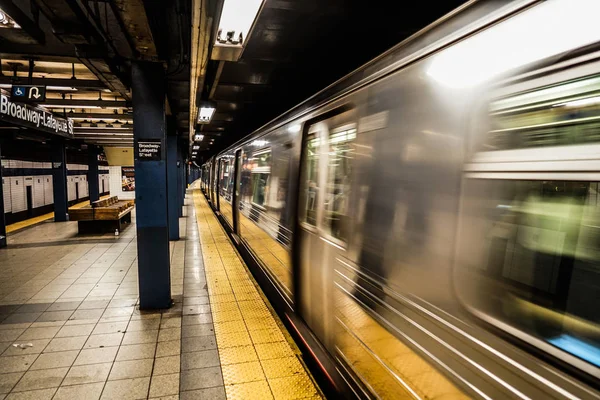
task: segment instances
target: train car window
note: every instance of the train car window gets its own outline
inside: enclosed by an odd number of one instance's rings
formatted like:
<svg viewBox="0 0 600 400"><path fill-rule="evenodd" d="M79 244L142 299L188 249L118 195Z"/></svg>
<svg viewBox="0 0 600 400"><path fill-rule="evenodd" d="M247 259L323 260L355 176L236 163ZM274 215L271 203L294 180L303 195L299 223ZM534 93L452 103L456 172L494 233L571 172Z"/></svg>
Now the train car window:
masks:
<svg viewBox="0 0 600 400"><path fill-rule="evenodd" d="M472 249L467 264L461 267L470 269L468 282L477 284L470 288L460 285L468 295L468 302L487 315L591 364L600 368L600 307L596 304L600 294L600 195L598 182L546 180L493 180L473 179L471 185L481 197L472 204L478 204L483 219L473 220L473 226L479 225L483 229L475 231L471 226L472 234L484 237L485 250L481 257L473 256L480 250Z"/></svg>
<svg viewBox="0 0 600 400"><path fill-rule="evenodd" d="M304 202L305 208L303 215L301 217L303 221L312 226L316 226L317 220L317 212L319 193L319 177L318 173L319 163L319 137L312 136L307 139L306 146L306 155L305 172L304 176L306 180L304 189L306 198Z"/></svg>
<svg viewBox="0 0 600 400"><path fill-rule="evenodd" d="M600 142L600 76L593 76L564 82L497 100L492 103L490 108L491 114L490 121L491 129L483 150L491 151L496 150L518 149L549 146L559 146Z"/></svg>
<svg viewBox="0 0 600 400"><path fill-rule="evenodd" d="M354 151L353 141L356 139L356 127L353 125L332 130L328 140L329 147L327 184L325 197L324 228L330 235L337 239L347 242L349 233L348 208L348 204L350 196L350 184L351 168Z"/></svg>
<svg viewBox="0 0 600 400"><path fill-rule="evenodd" d="M269 184L271 161L271 149L265 149L254 152L249 160L251 164L252 180L251 184L252 188L252 202L256 205L263 207L267 206L268 200Z"/></svg>

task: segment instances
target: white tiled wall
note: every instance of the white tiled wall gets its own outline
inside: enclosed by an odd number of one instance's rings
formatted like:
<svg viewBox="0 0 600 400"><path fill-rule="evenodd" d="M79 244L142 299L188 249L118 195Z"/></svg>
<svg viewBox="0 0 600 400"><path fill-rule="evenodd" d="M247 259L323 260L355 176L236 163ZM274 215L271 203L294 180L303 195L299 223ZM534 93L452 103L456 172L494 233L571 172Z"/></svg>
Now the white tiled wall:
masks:
<svg viewBox="0 0 600 400"><path fill-rule="evenodd" d="M12 209L11 202L11 197L10 192L11 194L10 188L11 190L10 180L8 177L4 177L3 179L2 177L3 198L4 202L4 212L6 213L10 213Z"/></svg>
<svg viewBox="0 0 600 400"><path fill-rule="evenodd" d="M67 176L67 187L68 201L76 200L75 191L75 177L73 176Z"/></svg>
<svg viewBox="0 0 600 400"><path fill-rule="evenodd" d="M33 207L36 208L41 207L45 205L44 194L44 176L39 175L33 177Z"/></svg>
<svg viewBox="0 0 600 400"><path fill-rule="evenodd" d="M3 190L4 206L5 212L12 212L14 213L27 210L27 205L26 186L32 186L32 206L35 208L53 204L53 179L52 175L37 175L25 177L21 176L15 177L3 177ZM78 200L76 196L75 183L78 182L79 199L85 198L89 196L89 189L86 174L80 175L71 175L67 176L67 188L68 200ZM6 168L52 169L52 163L2 159L0 164ZM73 171L88 171L88 165L68 163L67 169ZM100 191L102 188L101 181L104 180L105 190L109 191L109 179L108 175L100 175L99 179L100 183ZM105 166L103 169L108 172Z"/></svg>
<svg viewBox="0 0 600 400"><path fill-rule="evenodd" d="M43 176L44 182L44 204L46 205L53 204L53 179L52 175L45 175Z"/></svg>
<svg viewBox="0 0 600 400"><path fill-rule="evenodd" d="M24 181L23 177L10 177L11 187L11 202L12 212L14 213L26 210L26 195Z"/></svg>
<svg viewBox="0 0 600 400"><path fill-rule="evenodd" d="M122 191L122 185L121 166L109 166L110 186L110 195L119 197L119 199L135 199L135 192L126 192Z"/></svg>

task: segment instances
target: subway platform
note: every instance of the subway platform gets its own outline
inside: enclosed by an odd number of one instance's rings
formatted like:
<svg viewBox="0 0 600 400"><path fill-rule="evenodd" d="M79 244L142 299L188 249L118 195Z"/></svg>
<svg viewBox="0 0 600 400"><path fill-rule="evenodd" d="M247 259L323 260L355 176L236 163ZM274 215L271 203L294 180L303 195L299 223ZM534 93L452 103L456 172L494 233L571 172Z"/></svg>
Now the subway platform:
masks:
<svg viewBox="0 0 600 400"><path fill-rule="evenodd" d="M174 306L162 311L140 311L138 305L137 256L135 221L119 235L77 235L77 224L73 222L43 222L9 235L9 248L0 250L0 399L259 399L285 399L322 398L321 393L303 364L298 350L238 255L199 190L189 190L180 224L181 240L171 243L171 281Z"/></svg>

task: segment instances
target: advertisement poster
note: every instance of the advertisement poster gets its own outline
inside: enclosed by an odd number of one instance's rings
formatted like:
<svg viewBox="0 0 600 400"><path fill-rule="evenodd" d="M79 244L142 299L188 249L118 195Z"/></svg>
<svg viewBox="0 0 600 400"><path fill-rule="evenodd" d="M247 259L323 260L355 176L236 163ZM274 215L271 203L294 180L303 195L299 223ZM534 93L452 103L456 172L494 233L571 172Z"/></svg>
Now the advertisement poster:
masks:
<svg viewBox="0 0 600 400"><path fill-rule="evenodd" d="M121 167L122 173L122 191L124 192L128 192L135 191L135 172L134 167Z"/></svg>

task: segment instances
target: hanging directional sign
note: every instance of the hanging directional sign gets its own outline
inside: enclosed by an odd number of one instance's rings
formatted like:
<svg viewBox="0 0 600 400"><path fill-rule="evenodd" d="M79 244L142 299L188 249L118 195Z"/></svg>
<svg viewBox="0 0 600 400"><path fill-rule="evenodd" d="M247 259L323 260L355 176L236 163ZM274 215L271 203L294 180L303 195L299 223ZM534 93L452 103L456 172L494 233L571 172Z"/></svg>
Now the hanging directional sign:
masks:
<svg viewBox="0 0 600 400"><path fill-rule="evenodd" d="M26 85L13 85L11 91L11 100L15 102L38 103L42 102L46 100L46 86Z"/></svg>
<svg viewBox="0 0 600 400"><path fill-rule="evenodd" d="M0 91L0 120L16 125L22 126L33 129L51 133L70 138L73 138L73 120L69 118L64 118L52 113L45 109L40 107L36 107L26 104L9 100L9 96Z"/></svg>

